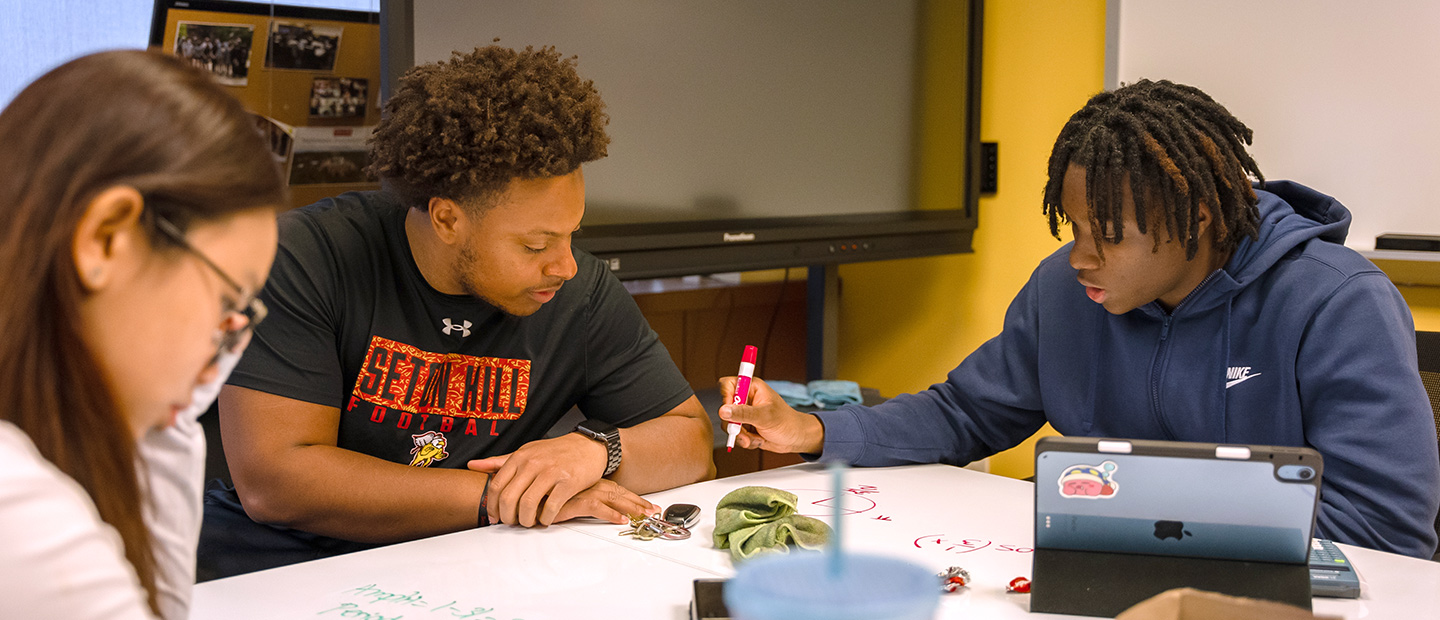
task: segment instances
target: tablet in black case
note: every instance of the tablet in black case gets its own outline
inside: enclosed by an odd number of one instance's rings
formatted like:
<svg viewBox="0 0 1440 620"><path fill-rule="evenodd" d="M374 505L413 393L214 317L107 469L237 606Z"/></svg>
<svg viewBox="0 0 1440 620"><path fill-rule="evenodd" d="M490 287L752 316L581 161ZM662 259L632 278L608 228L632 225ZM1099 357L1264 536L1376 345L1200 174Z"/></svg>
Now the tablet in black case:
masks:
<svg viewBox="0 0 1440 620"><path fill-rule="evenodd" d="M1309 609L1310 593L1307 562L1324 467L1319 453L1307 448L1047 436L1037 443L1035 487L1035 554L1031 611L1111 616L1148 597L1174 587L1188 586L1235 595L1281 601Z"/></svg>

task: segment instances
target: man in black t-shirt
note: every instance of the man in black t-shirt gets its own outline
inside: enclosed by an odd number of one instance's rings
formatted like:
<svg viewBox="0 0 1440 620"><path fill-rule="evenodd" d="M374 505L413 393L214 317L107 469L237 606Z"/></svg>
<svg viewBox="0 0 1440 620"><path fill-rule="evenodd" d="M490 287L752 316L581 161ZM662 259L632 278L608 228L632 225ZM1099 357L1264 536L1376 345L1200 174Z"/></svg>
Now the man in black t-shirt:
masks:
<svg viewBox="0 0 1440 620"><path fill-rule="evenodd" d="M201 581L500 521L528 527L588 516L624 524L626 516L656 509L638 495L713 477L709 417L623 287L599 260L570 246L585 209L582 164L605 156L605 116L598 92L552 49L515 51L490 46L406 73L371 141L371 170L388 184L387 191L345 194L280 216L281 246L270 280L260 296L271 311L220 397L220 420L234 486L207 493L199 572ZM579 431L546 440L543 435L574 405L587 416Z"/></svg>

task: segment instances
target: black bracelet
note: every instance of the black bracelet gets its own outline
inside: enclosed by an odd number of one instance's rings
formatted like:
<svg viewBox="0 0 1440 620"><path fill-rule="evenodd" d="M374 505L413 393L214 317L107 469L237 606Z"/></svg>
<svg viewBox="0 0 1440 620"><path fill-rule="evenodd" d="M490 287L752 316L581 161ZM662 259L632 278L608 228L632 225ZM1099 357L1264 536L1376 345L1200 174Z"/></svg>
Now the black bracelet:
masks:
<svg viewBox="0 0 1440 620"><path fill-rule="evenodd" d="M493 474L487 475L487 479L479 503L479 512L477 521L478 523L477 527L487 527L490 523L487 508L486 508L490 483L493 478Z"/></svg>

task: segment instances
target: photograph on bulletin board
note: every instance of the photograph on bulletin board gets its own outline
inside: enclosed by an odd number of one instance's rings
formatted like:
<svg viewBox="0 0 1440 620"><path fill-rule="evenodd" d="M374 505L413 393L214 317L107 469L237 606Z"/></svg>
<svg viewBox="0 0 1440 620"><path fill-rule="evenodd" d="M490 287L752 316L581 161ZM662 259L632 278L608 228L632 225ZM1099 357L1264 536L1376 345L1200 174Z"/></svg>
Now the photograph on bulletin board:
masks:
<svg viewBox="0 0 1440 620"><path fill-rule="evenodd" d="M291 126L261 115L252 113L252 117L256 127L269 143L271 152L277 165L281 170L287 184L288 180L291 158L293 151L295 127Z"/></svg>
<svg viewBox="0 0 1440 620"><path fill-rule="evenodd" d="M269 68L328 72L334 70L343 31L343 27L296 23L283 23L272 22L267 44L267 54L265 66Z"/></svg>
<svg viewBox="0 0 1440 620"><path fill-rule="evenodd" d="M315 77L312 83L312 91L310 103L310 116L324 118L346 118L350 119L363 118L368 88L368 80L361 78L349 78Z"/></svg>
<svg viewBox="0 0 1440 620"><path fill-rule="evenodd" d="M270 141L278 164L290 182L293 207L303 206L347 191L379 189L379 183L362 173L368 154L363 140L380 118L378 94L381 67L378 11L360 11L225 0L156 0L150 46L177 56L214 77L253 114Z"/></svg>
<svg viewBox="0 0 1440 620"><path fill-rule="evenodd" d="M368 148L366 143L371 133L369 127L300 127L293 130L294 143L289 170L289 182L292 186L330 184L347 185L371 181L365 172L368 161Z"/></svg>
<svg viewBox="0 0 1440 620"><path fill-rule="evenodd" d="M213 74L221 84L232 86L245 86L248 82L249 57L254 35L254 27L246 24L214 24L191 22L179 22L173 52L194 66Z"/></svg>

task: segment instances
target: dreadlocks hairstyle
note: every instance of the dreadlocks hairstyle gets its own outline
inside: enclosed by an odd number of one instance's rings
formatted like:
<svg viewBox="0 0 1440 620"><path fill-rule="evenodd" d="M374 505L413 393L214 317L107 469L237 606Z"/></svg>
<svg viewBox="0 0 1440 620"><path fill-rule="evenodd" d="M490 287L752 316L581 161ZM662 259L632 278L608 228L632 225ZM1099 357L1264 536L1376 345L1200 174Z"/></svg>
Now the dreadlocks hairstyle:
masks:
<svg viewBox="0 0 1440 620"><path fill-rule="evenodd" d="M399 87L385 106L385 115L369 142L371 161L367 171L385 181L407 206L425 209L433 196L471 205L489 203L512 179L562 176L606 155L608 115L593 82L578 77L575 56L564 60L553 47L520 51L489 45L467 54L455 52L451 59L414 67L401 78Z"/></svg>
<svg viewBox="0 0 1440 620"><path fill-rule="evenodd" d="M1133 198L1138 229L1153 234L1156 249L1160 248L1162 226L1149 227L1152 220L1162 218L1169 239L1183 239L1187 259L1194 258L1199 246L1198 214L1203 207L1212 209L1215 250L1231 252L1241 239L1257 235L1259 219L1252 179L1263 185L1264 177L1245 148L1252 140L1252 131L1204 92L1194 87L1165 81L1142 80L1110 92L1097 94L1069 119L1057 138L1049 162L1043 210L1048 217L1051 233L1059 238L1059 225L1074 215L1063 212L1061 201L1063 181L1070 164L1086 169L1086 197L1097 251L1103 256L1103 240L1118 242L1123 239L1123 212L1122 189L1128 179Z"/></svg>

